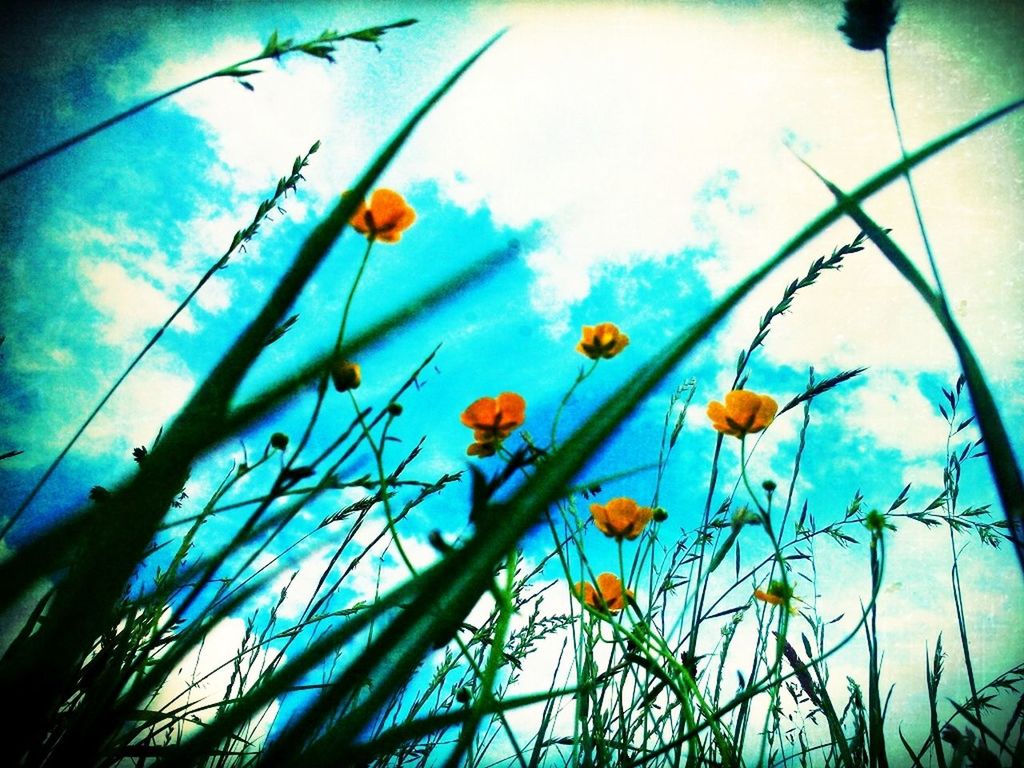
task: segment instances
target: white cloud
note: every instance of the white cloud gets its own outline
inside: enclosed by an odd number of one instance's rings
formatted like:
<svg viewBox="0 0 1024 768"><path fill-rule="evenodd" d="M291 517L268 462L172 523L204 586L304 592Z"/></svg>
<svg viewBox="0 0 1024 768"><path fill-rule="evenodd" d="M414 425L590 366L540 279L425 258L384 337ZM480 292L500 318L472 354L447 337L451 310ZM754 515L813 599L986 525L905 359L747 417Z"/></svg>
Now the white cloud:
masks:
<svg viewBox="0 0 1024 768"><path fill-rule="evenodd" d="M904 485L910 484L917 490L926 489L937 492L943 488L943 465L939 461L917 460L904 466L901 481Z"/></svg>
<svg viewBox="0 0 1024 768"><path fill-rule="evenodd" d="M355 110L346 111L349 88L345 69L337 66L330 67L320 60L292 55L278 64L261 62L262 73L245 79L256 89L252 93L230 79L209 82L173 98L182 109L202 121L219 161L206 172L210 181L229 187L236 196L271 193L278 178L289 174L295 157L304 154L319 138L336 137L328 151L314 158L320 166L328 156L331 167L341 158L354 166L368 155L373 146L363 146L371 129L363 124ZM181 62L168 61L154 75L149 87L154 91L222 67L224 62L245 59L263 46L262 40L233 38L219 41L213 51ZM306 175L321 198L340 192L338 179L322 173ZM290 216L301 218L307 209L303 205L291 206Z"/></svg>
<svg viewBox="0 0 1024 768"><path fill-rule="evenodd" d="M84 261L79 264L79 270L87 282L84 287L87 298L107 319L101 326L102 340L112 346L141 346L152 332L158 329L177 307L177 303L143 277L132 276L124 266L114 261L95 262ZM188 332L195 332L196 326L190 311L186 309L175 321L175 328Z"/></svg>
<svg viewBox="0 0 1024 768"><path fill-rule="evenodd" d="M195 382L192 376L177 363L176 359L154 353L153 359L130 375L90 426L87 436L78 446L80 450L94 456L111 455L126 455L126 449L138 445L150 445L161 429L166 426L184 405L194 388ZM88 399L78 411L83 416L99 397L95 391L89 391ZM61 444L70 436L69 428L58 434L58 439Z"/></svg>
<svg viewBox="0 0 1024 768"><path fill-rule="evenodd" d="M873 447L899 451L905 459L930 459L942 452L948 428L935 406L924 397L914 380L901 373L889 371L880 372L869 371L862 376L864 382L857 388L836 394L836 399L847 434L869 436Z"/></svg>

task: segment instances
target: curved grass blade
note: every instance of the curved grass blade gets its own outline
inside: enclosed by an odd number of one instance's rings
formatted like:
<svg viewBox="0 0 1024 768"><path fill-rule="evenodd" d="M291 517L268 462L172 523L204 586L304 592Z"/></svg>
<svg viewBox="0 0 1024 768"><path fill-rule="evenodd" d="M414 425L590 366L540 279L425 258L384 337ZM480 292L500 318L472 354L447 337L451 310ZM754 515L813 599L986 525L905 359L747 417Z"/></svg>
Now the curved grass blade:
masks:
<svg viewBox="0 0 1024 768"><path fill-rule="evenodd" d="M986 449L987 458L1006 517L1010 536L1023 572L1024 570L1024 544L1021 531L1024 524L1024 483L1005 428L987 381L969 343L948 311L944 302L935 294L919 271L906 255L878 225L868 216L854 199L815 171L819 178L828 187L844 210L866 233L892 264L917 292L935 315L952 344L962 367Z"/></svg>
<svg viewBox="0 0 1024 768"><path fill-rule="evenodd" d="M304 157L296 157L291 176L281 178L274 194L262 201L252 222L244 229L236 232L230 245L222 256L208 269L191 290L116 379L34 485L15 511L5 522L0 530L0 540L5 538L88 427L127 378L206 284L216 273L227 266L233 253L251 240L258 230L261 222L267 214L289 190L295 189L303 169L308 165L310 158L319 148L320 142L316 141Z"/></svg>
<svg viewBox="0 0 1024 768"><path fill-rule="evenodd" d="M540 511L557 499L579 470L635 407L720 320L756 285L808 241L843 216L844 207L837 204L814 219L783 246L781 250L741 282L708 313L653 358L636 375L595 410L595 416L568 439L546 462L539 466L535 477L506 503L491 507L475 536L465 546L399 589L404 593L414 595L411 607L401 610L361 657L340 675L315 704L274 743L282 745L280 755L300 746L341 700L356 693L369 678L375 683L356 708L314 746L317 756L337 755L352 745L378 709L411 674L430 646L447 638L489 586L493 567L537 521ZM862 200L901 176L905 169L919 164L960 139L1024 105L1021 100L988 113L948 133L886 169L858 188L852 198ZM366 617L360 616L324 638L324 646L347 639L357 631ZM230 718L242 721L265 702L256 696L234 710ZM317 662L313 653L286 666L289 676L301 675ZM268 681L263 697L285 687L282 682ZM423 610L428 603L436 610Z"/></svg>
<svg viewBox="0 0 1024 768"><path fill-rule="evenodd" d="M59 523L18 549L7 559L0 563L0 611L6 610L32 583L57 569L75 544L88 534L97 516L103 514L101 509L91 505ZM512 243L507 249L490 254L352 338L346 345L346 350L355 355L382 342L400 328L491 275L517 255L519 249ZM333 350L316 357L291 376L268 388L248 402L234 409L220 426L215 426L206 436L202 451L207 451L240 430L271 413L305 385L315 380L333 356Z"/></svg>
<svg viewBox="0 0 1024 768"><path fill-rule="evenodd" d="M209 436L226 418L229 402L246 372L263 348L264 341L278 324L347 224L359 204L422 119L502 33L497 34L455 70L406 121L352 188L310 235L258 315L226 353L140 467L139 472L103 505L103 515L92 514L87 539L78 542L74 557L59 560L69 568L56 591L46 625L37 634L32 644L0 662L0 689L22 691L18 707L5 724L10 738L0 739L0 764L18 764L26 749L38 742L49 718L62 700L64 681L69 680L92 641L110 622L115 604L175 496L187 478L189 465L209 443ZM14 573L14 581L25 584L24 572L38 569L22 555L5 562Z"/></svg>

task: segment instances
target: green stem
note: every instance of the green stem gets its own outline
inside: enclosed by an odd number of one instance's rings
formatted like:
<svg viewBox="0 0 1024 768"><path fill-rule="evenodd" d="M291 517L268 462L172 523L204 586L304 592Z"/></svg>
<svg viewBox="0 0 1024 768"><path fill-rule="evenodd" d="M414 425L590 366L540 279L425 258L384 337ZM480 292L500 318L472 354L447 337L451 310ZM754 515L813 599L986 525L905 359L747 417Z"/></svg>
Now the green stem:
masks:
<svg viewBox="0 0 1024 768"><path fill-rule="evenodd" d="M931 270L936 283L938 299L947 314L949 310L945 291L940 276L927 233L909 168L905 168L904 174L918 226ZM907 154L901 127L897 111L891 74L889 53L886 45L882 49L888 99L902 158L906 162Z"/></svg>
<svg viewBox="0 0 1024 768"><path fill-rule="evenodd" d="M373 31L377 32L378 36L388 29L404 26L414 23L411 19L342 35L333 35L329 37L297 44L271 48L269 44L260 54L240 61L232 65L207 74L146 100L38 153L11 167L0 172L0 183L86 140L94 135L123 121L179 93L209 80L224 77L240 78L249 75L259 73L259 70L244 70L243 67L263 60L276 59L315 43L327 45L351 38L358 40L367 33Z"/></svg>
<svg viewBox="0 0 1024 768"><path fill-rule="evenodd" d="M349 315L355 293L365 269L374 242L374 238L368 238L367 246L347 297L333 352L332 358L323 369L319 377L316 400L310 418L286 468L290 469L308 443L320 413L326 394L330 373L330 365L338 360L342 345Z"/></svg>
<svg viewBox="0 0 1024 768"><path fill-rule="evenodd" d="M578 386L595 371L600 359L598 357L593 363L589 369L585 370L581 367L580 371L576 379L569 389L563 397L553 419L550 438L550 443L549 450L553 451L556 447L556 439L558 426L562 413Z"/></svg>

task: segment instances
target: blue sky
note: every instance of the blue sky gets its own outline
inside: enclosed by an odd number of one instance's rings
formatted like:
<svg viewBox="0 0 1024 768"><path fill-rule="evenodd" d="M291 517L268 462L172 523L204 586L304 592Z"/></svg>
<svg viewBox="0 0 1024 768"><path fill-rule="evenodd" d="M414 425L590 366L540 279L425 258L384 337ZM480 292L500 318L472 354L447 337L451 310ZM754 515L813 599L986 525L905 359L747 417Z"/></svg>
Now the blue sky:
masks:
<svg viewBox="0 0 1024 768"><path fill-rule="evenodd" d="M377 245L353 308L351 328L357 331L480 256L518 241L521 258L362 360L361 404L382 403L437 343L443 346L393 430L406 450L427 434L417 471L425 479L466 467L469 435L457 416L475 398L515 390L528 400L526 429L544 438L558 403L585 360L573 351L582 325L613 320L632 338L628 349L585 382L563 416L565 435L610 391L830 201L827 193L785 148L788 141L831 179L848 189L897 157L879 55L852 51L836 31L840 4L697 3L693 4L301 4L293 8L220 5L193 11L103 7L22 19L0 63L0 98L19 107L0 124L0 164L5 166L147 96L257 52L272 30L300 39L413 17L421 23L388 34L381 46L343 44L334 65L295 55L251 78L253 93L228 80L203 84L7 182L0 208L4 412L0 449L25 451L4 463L6 505L15 506L119 372L224 248L299 153L321 140L296 196L204 290L95 422L11 537L11 544L132 470L131 447L150 443L248 319L311 228L415 105L468 54L500 28L511 29L417 130L381 182L405 195L419 217L397 246ZM941 490L945 426L936 406L957 375L951 350L922 305L872 247L798 297L751 363L750 388L787 400L802 389L810 365L821 375L868 365L867 375L818 400L798 495L821 523L839 516L859 488L870 506L885 507L911 482L910 507L923 507ZM1020 394L1024 240L1022 122L1013 116L938 157L916 173L924 215L954 310L992 382L1018 456L1024 447L1024 401ZM906 4L891 39L893 74L907 142L911 148L1024 91L1024 71L1014 54L1023 16L998 4ZM631 419L587 471L593 478L655 461L669 392L695 377L697 392L662 494L670 525L692 528L700 511L714 437L702 410L727 390L738 350L747 346L759 317L812 259L853 238L857 229L841 221L765 282ZM948 599L948 537L905 522L891 540L892 568L881 608L891 645L886 667L909 701L923 694L920 666L924 644L944 630L955 671L954 629ZM1020 577L1008 547L995 552L973 539L962 556L983 680L1021 658L1013 624L1024 608ZM351 232L342 238L295 308L300 321L256 366L246 388L270 382L330 343L365 241ZM832 547L820 593L848 616L866 592L866 553ZM894 185L865 206L920 265L925 262L904 186ZM771 426L753 459L752 476L788 479L800 420L795 411ZM455 488L412 520L419 537L434 527L454 536L465 529L464 489ZM242 450L232 442L195 468L188 490L197 507ZM243 437L251 456L275 430L297 436L312 403L306 397ZM964 474L970 504L997 503L985 465L977 460ZM605 487L606 494L650 498L654 478L649 472ZM324 424L348 423L349 403L329 401ZM726 450L723 475L735 477L735 455ZM536 557L547 543L537 538L526 547ZM293 564L321 556L312 545ZM419 557L433 552L414 534Z"/></svg>

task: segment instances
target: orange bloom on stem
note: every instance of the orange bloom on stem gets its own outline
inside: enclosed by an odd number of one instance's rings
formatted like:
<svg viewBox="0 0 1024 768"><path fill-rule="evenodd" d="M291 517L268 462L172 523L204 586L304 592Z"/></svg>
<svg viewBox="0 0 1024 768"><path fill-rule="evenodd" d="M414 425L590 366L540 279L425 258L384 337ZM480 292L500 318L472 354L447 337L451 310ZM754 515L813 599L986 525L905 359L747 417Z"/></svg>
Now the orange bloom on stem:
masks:
<svg viewBox="0 0 1024 768"><path fill-rule="evenodd" d="M598 529L607 536L619 539L625 538L631 540L636 539L652 519L654 511L648 507L639 506L633 499L622 497L610 500L604 505L593 503L590 507L591 514Z"/></svg>
<svg viewBox="0 0 1024 768"><path fill-rule="evenodd" d="M593 326L584 326L581 339L577 345L576 350L591 359L596 360L600 358L609 359L614 357L628 345L629 337L620 331L615 324L606 322Z"/></svg>
<svg viewBox="0 0 1024 768"><path fill-rule="evenodd" d="M474 430L474 442L467 450L468 455L490 456L495 454L497 446L525 421L525 399L515 393L503 392L497 398L489 397L479 398L463 411L460 418L462 424Z"/></svg>
<svg viewBox="0 0 1024 768"><path fill-rule="evenodd" d="M402 233L416 221L415 211L410 207L399 193L389 189L381 188L372 193L369 208L363 200L350 220L351 226L370 240L378 240L388 243L399 242Z"/></svg>
<svg viewBox="0 0 1024 768"><path fill-rule="evenodd" d="M781 581L776 581L772 580L766 590L760 588L754 589L754 598L775 606L785 605L793 600L793 592L792 587ZM789 610L791 614L797 614L795 609L790 603Z"/></svg>
<svg viewBox="0 0 1024 768"><path fill-rule="evenodd" d="M762 431L772 422L778 409L778 405L774 399L766 395L760 395L748 390L734 390L725 395L725 405L717 401L711 402L707 408L707 414L716 430L724 434L742 438L746 435Z"/></svg>
<svg viewBox="0 0 1024 768"><path fill-rule="evenodd" d="M785 601L781 596L775 595L758 588L754 592L754 597L760 600L773 605L782 605Z"/></svg>
<svg viewBox="0 0 1024 768"><path fill-rule="evenodd" d="M633 590L624 590L620 579L612 573L604 572L597 577L597 589L588 582L579 582L574 585L574 594L587 605L599 611L620 612L625 606L628 598L633 598Z"/></svg>

